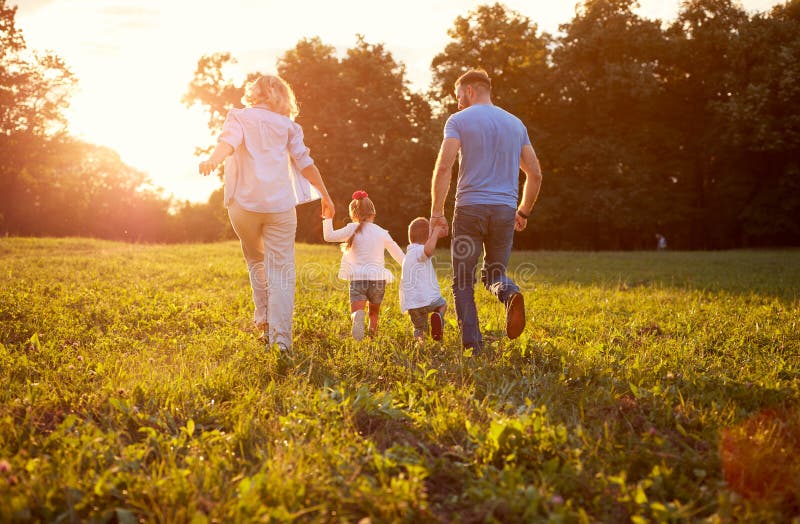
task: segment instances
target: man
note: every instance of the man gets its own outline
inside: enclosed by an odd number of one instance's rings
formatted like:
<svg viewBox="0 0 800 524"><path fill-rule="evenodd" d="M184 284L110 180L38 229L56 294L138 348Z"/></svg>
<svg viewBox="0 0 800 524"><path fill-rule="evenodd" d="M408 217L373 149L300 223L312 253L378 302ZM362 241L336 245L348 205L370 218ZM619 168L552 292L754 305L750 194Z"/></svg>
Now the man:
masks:
<svg viewBox="0 0 800 524"><path fill-rule="evenodd" d="M445 125L444 135L432 179L431 229L441 225L447 230L448 224L444 214L444 205L450 187L452 167L460 151L460 158L452 230L451 254L454 273L453 290L457 317L462 331L462 345L476 355L482 351L482 341L474 297L475 273L481 249L485 252L480 281L506 306L506 330L509 338L518 338L525 326L524 300L519 288L506 274L515 231L524 230L540 189L542 177L538 161L524 125L517 117L494 105L491 100L491 81L485 70L469 70L456 81L455 86L459 112L450 116ZM517 205L520 167L526 175L521 202Z"/></svg>

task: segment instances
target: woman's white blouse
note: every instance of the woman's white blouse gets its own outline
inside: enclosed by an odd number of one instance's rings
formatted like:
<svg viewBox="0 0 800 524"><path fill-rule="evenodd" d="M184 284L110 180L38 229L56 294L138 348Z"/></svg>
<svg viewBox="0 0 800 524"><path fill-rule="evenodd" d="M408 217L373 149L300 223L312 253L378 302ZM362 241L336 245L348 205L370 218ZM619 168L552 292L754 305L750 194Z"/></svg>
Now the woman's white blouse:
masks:
<svg viewBox="0 0 800 524"><path fill-rule="evenodd" d="M262 108L251 107L242 109L232 109L227 116L219 140L233 146L234 152L225 162L225 192L224 199L226 207L235 201L242 208L251 211L265 213L275 213L287 211L299 203L296 188L298 172L314 163L304 142L302 128L287 117Z"/></svg>
<svg viewBox="0 0 800 524"><path fill-rule="evenodd" d="M404 255L402 250L386 230L371 222L366 222L359 233L355 237L351 248L343 252L338 277L343 280L384 280L388 282L393 282L394 278L391 272L384 266L384 250L388 252L401 265ZM338 230L333 230L332 219L324 219L323 224L323 238L329 242L346 242L356 230L358 223L350 223Z"/></svg>

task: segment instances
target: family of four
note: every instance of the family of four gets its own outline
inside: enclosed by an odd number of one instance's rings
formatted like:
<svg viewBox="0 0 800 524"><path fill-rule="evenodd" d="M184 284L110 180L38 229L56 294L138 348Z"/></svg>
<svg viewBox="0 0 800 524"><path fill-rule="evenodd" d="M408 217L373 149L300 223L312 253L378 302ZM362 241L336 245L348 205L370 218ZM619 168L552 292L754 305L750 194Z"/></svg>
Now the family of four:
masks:
<svg viewBox="0 0 800 524"><path fill-rule="evenodd" d="M417 340L423 341L428 329L434 339L441 339L446 306L430 259L438 239L451 234L454 301L463 347L480 354L483 344L474 296L478 262L482 253L481 282L506 308L506 332L511 339L521 335L526 321L523 293L506 273L515 231L524 230L540 190L542 174L526 129L520 119L491 103L491 78L482 70L474 68L454 82L459 111L448 118L432 179L431 219L415 218L408 227L409 245L405 254L385 229L375 225L376 207L365 191L356 191L349 206L350 223L336 231L333 226L334 204L304 142L302 128L293 121L299 110L291 87L278 76L264 75L248 85L242 101L246 107L229 111L215 150L198 168L206 176L225 160L224 200L233 229L238 237L249 272L255 311L253 320L270 344L291 349L295 280L294 242L297 220L294 206L310 198L310 183L321 198L324 239L342 243L343 256L338 277L350 281L352 336L363 339L367 315L371 334L376 331L386 283L394 278L384 265L385 250L402 265L400 292L401 310L409 313ZM452 226L443 211L451 183L452 166L460 155ZM519 195L519 169L526 175L520 200Z"/></svg>

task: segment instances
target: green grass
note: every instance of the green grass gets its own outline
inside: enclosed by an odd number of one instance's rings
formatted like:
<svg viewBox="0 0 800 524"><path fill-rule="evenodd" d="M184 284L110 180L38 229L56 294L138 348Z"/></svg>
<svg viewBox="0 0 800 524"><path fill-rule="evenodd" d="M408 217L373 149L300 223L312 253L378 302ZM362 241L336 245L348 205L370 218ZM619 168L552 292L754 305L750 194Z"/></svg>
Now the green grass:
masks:
<svg viewBox="0 0 800 524"><path fill-rule="evenodd" d="M77 239L3 239L0 248L0 521L220 521L381 522L508 522L787 521L800 514L800 251L744 251L701 253L514 253L510 270L524 290L530 323L515 342L502 337L503 309L483 290L476 291L488 351L477 358L462 354L453 317L445 252L439 252L441 284L450 305L445 341L420 348L413 345L410 322L399 313L396 284L389 286L378 337L358 344L350 339L346 284L335 279L339 256L336 246L299 246L294 352L288 357L260 344L250 329L250 286L237 244L146 246Z"/></svg>

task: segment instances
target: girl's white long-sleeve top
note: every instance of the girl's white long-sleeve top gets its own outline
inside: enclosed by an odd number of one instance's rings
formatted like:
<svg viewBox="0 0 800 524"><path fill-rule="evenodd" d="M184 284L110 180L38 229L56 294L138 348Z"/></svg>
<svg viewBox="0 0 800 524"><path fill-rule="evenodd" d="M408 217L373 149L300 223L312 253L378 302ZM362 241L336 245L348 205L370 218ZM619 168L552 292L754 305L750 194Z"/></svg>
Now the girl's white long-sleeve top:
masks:
<svg viewBox="0 0 800 524"><path fill-rule="evenodd" d="M391 283L394 279L391 272L385 268L384 259L384 250L388 252L401 265L405 253L391 237L388 231L371 222L366 222L354 239L351 248L344 251L343 253L338 277L343 280L384 280ZM359 223L350 223L338 230L333 230L332 219L324 219L323 224L323 239L329 242L345 242L353 235Z"/></svg>

